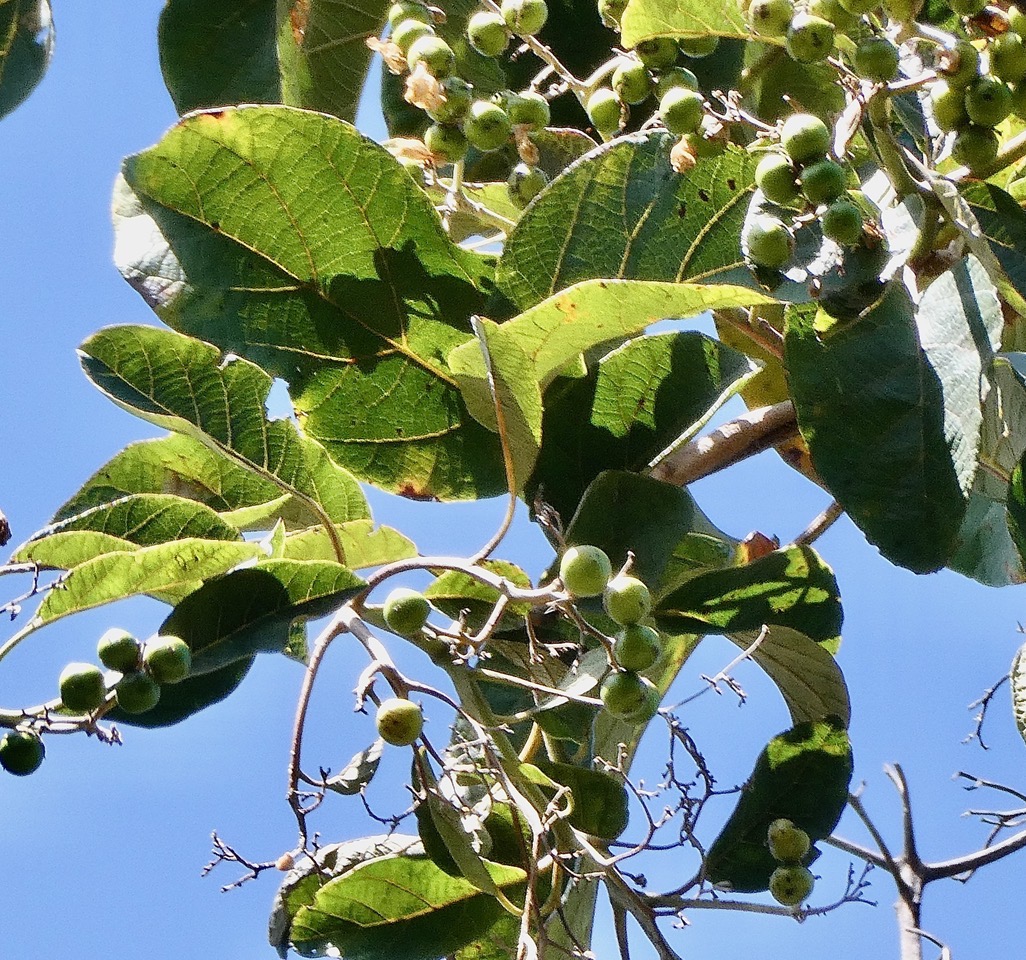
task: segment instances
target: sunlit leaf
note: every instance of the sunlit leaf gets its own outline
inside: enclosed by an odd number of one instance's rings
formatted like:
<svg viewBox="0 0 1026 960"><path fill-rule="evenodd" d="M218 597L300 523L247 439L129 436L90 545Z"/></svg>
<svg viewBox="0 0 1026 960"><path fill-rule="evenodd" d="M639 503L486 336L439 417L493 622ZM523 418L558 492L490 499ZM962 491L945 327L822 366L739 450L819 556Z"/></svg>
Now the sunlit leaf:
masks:
<svg viewBox="0 0 1026 960"><path fill-rule="evenodd" d="M706 36L710 35L748 39L753 35L746 25L741 5L735 0L704 0L700 3L693 0L630 0L621 20L622 39L625 46L632 47L642 40L665 35L685 37Z"/></svg>
<svg viewBox="0 0 1026 960"><path fill-rule="evenodd" d="M0 118L9 113L25 100L42 79L48 67L54 46L54 33L50 0L0 0Z"/></svg>
<svg viewBox="0 0 1026 960"><path fill-rule="evenodd" d="M1012 663L1010 674L1011 680L1012 702L1014 719L1021 736L1026 742L1026 644L1017 651Z"/></svg>

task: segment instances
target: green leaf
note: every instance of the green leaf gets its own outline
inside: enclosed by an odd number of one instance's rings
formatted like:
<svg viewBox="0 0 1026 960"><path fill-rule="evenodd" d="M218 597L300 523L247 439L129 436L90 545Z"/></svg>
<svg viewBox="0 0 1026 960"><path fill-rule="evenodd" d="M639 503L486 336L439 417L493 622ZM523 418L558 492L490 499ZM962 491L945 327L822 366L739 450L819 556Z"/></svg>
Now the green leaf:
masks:
<svg viewBox="0 0 1026 960"><path fill-rule="evenodd" d="M499 591L460 571L447 571L438 576L423 592L430 602L447 616L455 620L465 612L469 629L478 630L483 626L492 610L500 598ZM519 567L507 561L499 560L487 560L481 565L491 572L505 578L518 587L530 589L531 585L530 577ZM516 628L531 609L530 604L513 602L507 606L507 613L500 622L500 629Z"/></svg>
<svg viewBox="0 0 1026 960"><path fill-rule="evenodd" d="M677 174L670 165L669 152L676 140L665 132L623 136L585 156L551 184L524 215L508 238L497 268L496 278L501 290L523 311L579 281L597 278L755 284L740 257L740 233L754 188L754 157L738 149L730 149L719 156L702 161L687 174Z"/></svg>
<svg viewBox="0 0 1026 960"><path fill-rule="evenodd" d="M458 950L454 956L454 960L515 960L521 923L518 918L506 913L496 921L480 939Z"/></svg>
<svg viewBox="0 0 1026 960"><path fill-rule="evenodd" d="M340 772L328 778L324 785L333 792L348 796L357 795L370 783L377 771L384 747L384 740L378 738L368 747L353 756Z"/></svg>
<svg viewBox="0 0 1026 960"><path fill-rule="evenodd" d="M572 515L585 489L601 471L615 469L642 471L691 430L696 432L709 414L735 393L754 371L754 366L745 356L702 334L683 332L652 335L632 340L603 358L585 377L554 383L546 393L541 452L527 488L529 501L538 493L565 518Z"/></svg>
<svg viewBox="0 0 1026 960"><path fill-rule="evenodd" d="M282 100L276 45L276 0L167 0L159 20L158 37L161 67L165 83L179 114L202 108L242 103L277 103Z"/></svg>
<svg viewBox="0 0 1026 960"><path fill-rule="evenodd" d="M293 921L289 938L299 951L334 945L347 960L436 960L472 942L485 933L504 911L498 901L461 877L449 876L429 859L404 855L372 861L361 865L319 888L311 904L300 908ZM503 889L521 883L526 875L519 868L490 864L488 869L496 885Z"/></svg>
<svg viewBox="0 0 1026 960"><path fill-rule="evenodd" d="M1017 728L1025 742L1026 740L1026 645L1020 647L1012 661L1010 673L1013 714Z"/></svg>
<svg viewBox="0 0 1026 960"><path fill-rule="evenodd" d="M42 79L49 65L54 43L54 33L50 0L0 0L0 117L6 116L28 97Z"/></svg>
<svg viewBox="0 0 1026 960"><path fill-rule="evenodd" d="M770 875L777 865L766 844L767 827L774 819L787 818L808 833L813 841L829 837L846 805L853 765L850 741L842 725L825 720L798 725L771 740L762 753L733 813L708 851L706 862L707 878L714 883L724 883L740 893L767 890Z"/></svg>
<svg viewBox="0 0 1026 960"><path fill-rule="evenodd" d="M1007 500L1007 507L1008 527L1013 541L1019 553L1020 559L1026 562L1026 478L1024 478L1024 461L1020 460L1013 472L1008 485Z"/></svg>
<svg viewBox="0 0 1026 960"><path fill-rule="evenodd" d="M453 347L471 338L470 316L483 312L492 267L489 259L459 248L447 237L428 197L389 153L338 119L283 107L241 107L182 119L156 147L128 159L115 196L116 262L167 325L216 344L223 352L245 357L287 382L304 432L323 442L333 458L365 479L409 496L454 498L497 494L506 488L496 438L468 414L444 359Z"/></svg>
<svg viewBox="0 0 1026 960"><path fill-rule="evenodd" d="M414 543L396 529L386 526L375 527L371 520L355 520L334 526L334 535L343 548L347 567L354 570L362 569L416 556L417 550ZM312 560L335 561L333 542L324 527L312 527L286 535L283 546L283 557L296 560Z"/></svg>
<svg viewBox="0 0 1026 960"><path fill-rule="evenodd" d="M836 716L846 728L850 722L850 702L844 678L832 654L825 644L818 643L798 631L780 626L772 626L751 654L751 658L761 667L780 690L795 724ZM750 632L743 634L733 634L728 637L743 650L750 649L759 633Z"/></svg>
<svg viewBox="0 0 1026 960"><path fill-rule="evenodd" d="M585 833L609 840L615 840L627 829L629 819L628 794L622 781L611 773L537 758L533 764L555 782L569 788L573 799L573 808L568 818L571 825Z"/></svg>
<svg viewBox="0 0 1026 960"><path fill-rule="evenodd" d="M699 37L711 35L749 40L752 34L745 22L741 6L736 0L709 0L699 3L694 0L630 0L621 19L622 41L626 47L634 47L638 42L658 36Z"/></svg>
<svg viewBox="0 0 1026 960"><path fill-rule="evenodd" d="M837 584L831 569L811 547L792 547L775 551L746 565L716 570L695 576L656 603L654 615L661 629L681 633L735 633L760 630L763 625L787 627L800 632L830 650L835 649L841 628L842 612Z"/></svg>
<svg viewBox="0 0 1026 960"><path fill-rule="evenodd" d="M835 498L886 558L919 573L937 570L950 559L965 512L973 477L981 422L979 391L982 362L970 324L971 304L960 299L945 305L942 295L961 291L953 280L938 288L938 280L925 295L918 316L924 323L924 344L919 343L913 306L903 286L893 282L884 297L862 318L820 340L811 324L798 313L792 315L785 339L785 359L802 436L808 444L816 471ZM930 307L940 311L935 324L926 315ZM948 343L938 339L946 331Z"/></svg>
<svg viewBox="0 0 1026 960"><path fill-rule="evenodd" d="M996 185L981 182L968 185L962 192L963 197L976 219L980 229L1004 274L1004 278L995 278L1003 293L1015 303L1022 304L1026 297L1026 213L1013 197Z"/></svg>
<svg viewBox="0 0 1026 960"><path fill-rule="evenodd" d="M272 381L258 366L240 358L223 358L217 348L183 335L150 327L117 327L104 329L87 339L80 349L83 366L92 381L118 405L152 423L195 439L299 500L317 519L340 522L368 517L370 510L355 478L334 464L320 445L300 435L291 420L268 421L264 406Z"/></svg>

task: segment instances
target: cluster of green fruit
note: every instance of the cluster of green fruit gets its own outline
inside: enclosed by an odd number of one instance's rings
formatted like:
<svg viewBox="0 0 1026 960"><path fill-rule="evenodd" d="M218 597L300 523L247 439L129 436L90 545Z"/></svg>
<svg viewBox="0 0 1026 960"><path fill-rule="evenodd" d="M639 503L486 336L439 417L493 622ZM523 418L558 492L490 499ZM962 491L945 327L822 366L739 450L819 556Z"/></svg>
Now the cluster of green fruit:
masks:
<svg viewBox="0 0 1026 960"><path fill-rule="evenodd" d="M545 96L533 90L505 91L488 99L476 97L472 85L456 73L457 59L452 47L435 32L433 10L418 0L399 0L389 11L390 38L403 55L412 80L421 71L420 90L407 98L423 108L433 122L424 133L424 144L440 166L462 161L471 147L485 154L504 148L518 136L546 128L550 120L550 108ZM467 20L467 42L480 54L493 59L505 54L513 36L533 37L545 23L549 12L545 0L503 0L500 14L490 10L479 10ZM518 163L507 180L511 200L519 206L527 205L548 183L546 173L534 163Z"/></svg>
<svg viewBox="0 0 1026 960"><path fill-rule="evenodd" d="M781 818L771 822L767 832L767 842L771 855L780 864L771 875L769 885L770 894L783 906L796 907L810 896L816 880L809 869L801 864L809 853L811 844L808 834L788 819Z"/></svg>
<svg viewBox="0 0 1026 960"><path fill-rule="evenodd" d="M605 613L622 628L616 635L612 649L615 667L601 684L600 697L606 710L617 719L639 724L649 721L658 710L660 695L657 687L639 672L655 665L662 653L662 641L657 631L641 623L652 611L651 593L643 581L622 571L614 575L608 554L593 545L572 546L564 552L560 564L560 578L566 591L575 599L601 596Z"/></svg>
<svg viewBox="0 0 1026 960"><path fill-rule="evenodd" d="M766 200L782 207L800 207L803 212L815 210L819 216L824 236L844 246L854 246L860 242L863 234L863 216L860 207L847 197L848 171L844 165L827 156L831 143L831 130L821 119L810 114L795 114L785 120L781 130L780 144L783 151L768 151L756 166L755 181ZM743 246L749 261L758 266L779 270L787 266L795 250L793 225L770 213L759 213L747 219L743 235Z"/></svg>

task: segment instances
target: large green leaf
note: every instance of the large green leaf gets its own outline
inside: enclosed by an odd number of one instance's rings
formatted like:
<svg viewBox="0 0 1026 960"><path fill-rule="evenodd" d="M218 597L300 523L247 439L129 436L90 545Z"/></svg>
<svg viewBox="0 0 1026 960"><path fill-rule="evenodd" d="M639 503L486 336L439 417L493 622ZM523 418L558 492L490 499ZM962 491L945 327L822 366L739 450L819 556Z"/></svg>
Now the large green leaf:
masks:
<svg viewBox="0 0 1026 960"><path fill-rule="evenodd" d="M315 526L289 534L283 539L282 556L287 559L332 561L336 559L334 548L335 540L341 544L348 568L353 570L362 569L416 556L417 550L415 544L396 529L386 526L375 527L371 520L356 520L334 526L334 537L330 536L323 526Z"/></svg>
<svg viewBox="0 0 1026 960"><path fill-rule="evenodd" d="M670 150L676 140L663 131L624 136L592 152L573 165L547 189L526 212L508 238L496 272L500 289L523 311L578 281L599 278L751 284L751 277L740 255L740 232L753 190L754 158L737 148L699 162L689 173L677 174L670 165Z"/></svg>
<svg viewBox="0 0 1026 960"><path fill-rule="evenodd" d="M981 421L980 384L982 361L971 321L975 306L954 278L939 288L937 280L924 297L919 312L932 353L926 353L916 328L916 313L905 288L896 282L867 314L821 340L805 317L793 314L785 339L785 358L799 425L817 472L836 499L885 557L916 572L932 572L948 562L964 517L975 468ZM927 316L927 308L939 311L935 322Z"/></svg>
<svg viewBox="0 0 1026 960"><path fill-rule="evenodd" d="M755 367L741 354L701 334L685 332L653 335L633 340L603 358L585 377L555 383L547 390L540 455L527 489L529 500L537 492L565 518L571 517L588 484L603 470L643 470L665 450L691 428L695 428L718 405L734 393Z"/></svg>
<svg viewBox="0 0 1026 960"><path fill-rule="evenodd" d="M278 103L282 99L276 44L277 0L168 0L161 13L158 30L160 61L165 83L180 115L196 109L242 103Z"/></svg>
<svg viewBox="0 0 1026 960"><path fill-rule="evenodd" d="M613 774L600 769L590 769L569 764L538 759L533 763L551 780L570 789L573 806L568 818L571 825L585 833L614 841L627 829L629 818L629 802L628 793L621 779Z"/></svg>
<svg viewBox="0 0 1026 960"><path fill-rule="evenodd" d="M388 152L337 119L282 107L244 107L184 118L157 146L128 160L115 195L116 259L123 273L171 327L202 338L287 380L305 433L323 441L333 457L365 479L410 496L467 497L500 492L505 484L496 438L468 414L444 359L453 347L471 338L469 316L482 312L491 266L488 259L460 249L448 239L428 198Z"/></svg>
<svg viewBox="0 0 1026 960"><path fill-rule="evenodd" d="M1026 741L1026 645L1020 647L1012 661L1010 673L1012 703L1014 720L1022 738Z"/></svg>
<svg viewBox="0 0 1026 960"><path fill-rule="evenodd" d="M763 625L789 627L834 650L841 629L842 613L837 584L832 571L811 547L792 547L775 551L748 564L711 571L691 578L656 604L654 615L661 628L678 633L734 633L760 630Z"/></svg>
<svg viewBox="0 0 1026 960"><path fill-rule="evenodd" d="M770 875L777 865L766 844L767 828L777 818L789 818L815 841L828 837L836 825L846 805L853 765L850 741L842 725L825 720L798 725L771 740L762 753L733 813L708 851L706 862L707 878L714 883L727 883L736 891L753 892L767 889Z"/></svg>
<svg viewBox="0 0 1026 960"><path fill-rule="evenodd" d="M630 0L621 19L622 41L628 47L633 47L640 41L659 36L701 37L710 35L743 39L751 39L752 33L746 24L741 4L734 0Z"/></svg>
<svg viewBox="0 0 1026 960"><path fill-rule="evenodd" d="M316 892L312 903L299 909L291 925L290 940L300 951L334 945L347 960L436 960L481 937L504 912L498 901L463 878L447 874L429 859L422 857L400 856L370 861L325 884ZM487 866L494 882L502 889L524 882L525 873L518 868L493 864Z"/></svg>
<svg viewBox="0 0 1026 960"><path fill-rule="evenodd" d="M963 197L969 208L975 216L981 230L1005 276L1005 282L1020 303L1026 298L1026 213L1013 197L996 185L981 182L969 185L963 191Z"/></svg>
<svg viewBox="0 0 1026 960"><path fill-rule="evenodd" d="M25 100L42 79L48 67L54 44L54 34L50 0L0 0L0 118L9 113Z"/></svg>

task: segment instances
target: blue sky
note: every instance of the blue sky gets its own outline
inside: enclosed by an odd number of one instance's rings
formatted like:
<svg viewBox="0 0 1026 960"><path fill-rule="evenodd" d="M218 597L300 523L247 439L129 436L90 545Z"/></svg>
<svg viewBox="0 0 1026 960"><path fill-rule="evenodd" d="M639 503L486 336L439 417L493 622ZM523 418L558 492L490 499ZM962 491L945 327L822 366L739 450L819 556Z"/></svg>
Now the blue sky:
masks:
<svg viewBox="0 0 1026 960"><path fill-rule="evenodd" d="M277 882L273 875L222 896L217 887L236 878L228 867L200 880L214 828L252 859L274 858L294 843L294 825L284 799L287 747L301 669L280 658L262 658L236 696L192 720L166 731L126 731L126 746L110 749L83 737L50 738L45 766L31 778L0 777L0 954L18 960L122 958L240 960L274 956L265 942L266 916ZM58 42L51 71L31 99L0 125L0 452L0 502L20 543L91 473L127 442L155 435L147 425L116 409L87 383L75 358L75 346L102 324L153 321L153 316L111 265L110 190L122 157L154 143L176 117L160 78L156 46L157 0L108 0L103 5L55 1ZM1026 785L1026 756L1002 690L986 729L990 752L959 743L973 725L966 705L1002 675L1022 637L1016 630L1026 596L1022 587L991 591L950 573L918 578L887 565L845 519L818 543L838 577L847 613L841 663L852 692L857 781L866 781L865 802L890 841L898 842L899 808L880 766L900 760L910 777L924 856L940 860L973 849L986 831L961 815L968 806L1010 806L997 797L965 793L950 777L959 768L1020 787ZM880 907L852 906L803 924L739 914L696 912L671 941L688 958L800 955L838 960L897 955L890 882L878 873L871 893ZM950 881L928 890L925 924L963 960L1008 955L1018 938L1023 859L983 870L967 887ZM826 504L825 496L768 454L692 488L706 512L736 536L758 529L788 541ZM52 697L63 664L95 657L96 638L113 623L147 636L163 615L158 604L138 602L74 618L38 633L0 666L0 705L12 707ZM780 698L754 667L744 666L736 674L751 697L742 709L731 696L706 695L689 708L684 720L706 751L723 784L742 782L765 740L789 724ZM341 643L332 650L319 687L309 741L310 756L336 767L373 738L371 720L351 714L351 687L364 662ZM474 549L498 521L502 504L427 506L374 495L376 518L407 531L425 552ZM355 800L326 803L315 824L326 842L374 832ZM381 813L402 808L407 756L391 750L370 799ZM552 558L535 530L520 522L504 553L537 574ZM725 643L709 641L678 681L680 696L701 688L700 673L714 673L733 656ZM831 901L842 892L849 859L829 850L815 866L820 879L814 903ZM695 867L678 851L645 866L652 887L672 887ZM635 770L651 784L661 775L661 742L644 749ZM603 920L594 947L602 960L615 955ZM864 842L864 832L846 818L839 832ZM22 587L5 580L2 601ZM635 957L651 955L639 938ZM410 669L431 669L410 657Z"/></svg>

